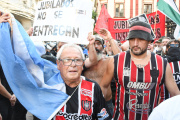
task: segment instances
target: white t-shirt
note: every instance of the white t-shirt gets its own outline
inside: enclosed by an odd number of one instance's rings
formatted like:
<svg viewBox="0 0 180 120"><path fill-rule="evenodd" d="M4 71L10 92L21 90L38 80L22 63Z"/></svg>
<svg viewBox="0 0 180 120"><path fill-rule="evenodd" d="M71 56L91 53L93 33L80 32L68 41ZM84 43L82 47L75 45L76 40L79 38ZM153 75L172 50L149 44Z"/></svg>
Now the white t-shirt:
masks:
<svg viewBox="0 0 180 120"><path fill-rule="evenodd" d="M149 120L180 120L180 95L176 95L178 96L175 96L166 100L160 104L155 108L153 110L148 119Z"/></svg>

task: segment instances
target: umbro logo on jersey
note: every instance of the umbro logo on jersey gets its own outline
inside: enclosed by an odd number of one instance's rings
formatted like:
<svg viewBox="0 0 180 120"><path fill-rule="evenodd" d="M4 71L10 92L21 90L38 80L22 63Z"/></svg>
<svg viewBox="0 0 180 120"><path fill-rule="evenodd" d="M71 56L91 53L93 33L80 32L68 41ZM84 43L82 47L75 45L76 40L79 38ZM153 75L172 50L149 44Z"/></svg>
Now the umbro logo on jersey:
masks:
<svg viewBox="0 0 180 120"><path fill-rule="evenodd" d="M137 82L129 82L127 85L128 90L129 89L142 90L151 90L155 85L155 83L151 83Z"/></svg>
<svg viewBox="0 0 180 120"><path fill-rule="evenodd" d="M91 109L92 103L91 101L83 100L82 99L81 104L82 108L86 111L89 111Z"/></svg>

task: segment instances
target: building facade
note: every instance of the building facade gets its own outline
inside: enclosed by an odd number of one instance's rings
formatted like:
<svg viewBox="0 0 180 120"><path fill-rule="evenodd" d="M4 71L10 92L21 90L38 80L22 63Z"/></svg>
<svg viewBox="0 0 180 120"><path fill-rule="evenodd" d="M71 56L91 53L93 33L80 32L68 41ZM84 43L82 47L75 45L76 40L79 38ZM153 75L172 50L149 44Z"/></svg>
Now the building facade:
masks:
<svg viewBox="0 0 180 120"><path fill-rule="evenodd" d="M141 14L145 13L147 14L157 11L157 0L98 0L96 1L96 5L97 9L96 10L98 14L98 16L101 10L101 7L104 3L106 7L108 11L108 12L112 18L123 18L121 19L128 18L126 19L132 18ZM180 0L175 0L177 6L179 9L180 4Z"/></svg>
<svg viewBox="0 0 180 120"><path fill-rule="evenodd" d="M13 14L18 21L22 24L25 29L26 30L27 30L31 27L33 26L33 20L35 13L35 7L38 1L39 0L0 0L0 10L1 10L5 12L9 12Z"/></svg>

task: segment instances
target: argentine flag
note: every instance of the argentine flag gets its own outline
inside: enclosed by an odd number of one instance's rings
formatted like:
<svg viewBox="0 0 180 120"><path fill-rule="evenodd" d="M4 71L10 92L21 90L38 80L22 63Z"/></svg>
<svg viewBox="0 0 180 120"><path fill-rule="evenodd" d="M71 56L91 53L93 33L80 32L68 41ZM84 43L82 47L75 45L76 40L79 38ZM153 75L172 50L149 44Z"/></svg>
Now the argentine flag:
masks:
<svg viewBox="0 0 180 120"><path fill-rule="evenodd" d="M19 22L12 18L11 27L9 23L0 23L0 60L4 73L9 84L16 97L27 110L37 117L42 120L52 119L61 108L66 103L69 98L65 91L65 85L60 75L60 71L58 70L56 65L48 61L41 58L37 52L35 47L28 35Z"/></svg>

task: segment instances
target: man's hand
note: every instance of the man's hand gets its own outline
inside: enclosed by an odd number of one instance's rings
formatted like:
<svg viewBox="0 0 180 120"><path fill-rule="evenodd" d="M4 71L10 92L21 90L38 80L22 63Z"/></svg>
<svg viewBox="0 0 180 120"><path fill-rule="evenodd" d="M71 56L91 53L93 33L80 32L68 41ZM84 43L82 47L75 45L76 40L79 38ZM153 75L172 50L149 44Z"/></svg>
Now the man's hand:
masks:
<svg viewBox="0 0 180 120"><path fill-rule="evenodd" d="M14 106L16 101L16 96L13 94L10 99L11 105L12 106Z"/></svg>
<svg viewBox="0 0 180 120"><path fill-rule="evenodd" d="M89 42L90 45L94 44L95 40L95 36L91 34L93 33L91 31L89 34L88 32L88 37L87 38Z"/></svg>
<svg viewBox="0 0 180 120"><path fill-rule="evenodd" d="M8 22L8 19L10 19L10 14L6 13L5 12L2 16L0 13L0 23L4 22Z"/></svg>
<svg viewBox="0 0 180 120"><path fill-rule="evenodd" d="M30 36L32 36L33 31L33 27L32 27L27 30L27 34Z"/></svg>
<svg viewBox="0 0 180 120"><path fill-rule="evenodd" d="M100 29L99 32L101 37L105 40L110 41L112 39L113 39L110 32L106 29L102 28L104 29Z"/></svg>

